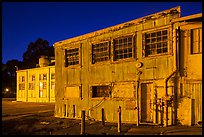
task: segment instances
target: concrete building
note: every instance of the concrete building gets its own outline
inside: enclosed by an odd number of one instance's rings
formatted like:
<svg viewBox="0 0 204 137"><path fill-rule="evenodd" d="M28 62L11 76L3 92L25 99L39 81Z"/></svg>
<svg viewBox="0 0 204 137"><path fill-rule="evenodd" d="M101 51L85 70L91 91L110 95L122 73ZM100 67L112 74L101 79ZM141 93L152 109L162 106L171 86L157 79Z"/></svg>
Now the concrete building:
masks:
<svg viewBox="0 0 204 137"><path fill-rule="evenodd" d="M42 56L39 60L39 64L35 65L38 67L36 68L22 70L18 70L16 71L17 75L17 90L16 99L17 101L30 102L55 102L55 65L49 66L51 64L51 60L47 58L44 56Z"/></svg>
<svg viewBox="0 0 204 137"><path fill-rule="evenodd" d="M80 36L57 42L54 44L55 50L55 73L56 77L55 98L56 102L55 109L55 117L81 119L81 113L84 109L87 118L93 119L101 121L103 116L106 122L118 122L118 109L121 108L122 123L148 124L161 124L165 126L177 124L190 125L197 124L197 122L202 121L202 14L197 14L184 17L180 17L180 6L137 19Z"/></svg>

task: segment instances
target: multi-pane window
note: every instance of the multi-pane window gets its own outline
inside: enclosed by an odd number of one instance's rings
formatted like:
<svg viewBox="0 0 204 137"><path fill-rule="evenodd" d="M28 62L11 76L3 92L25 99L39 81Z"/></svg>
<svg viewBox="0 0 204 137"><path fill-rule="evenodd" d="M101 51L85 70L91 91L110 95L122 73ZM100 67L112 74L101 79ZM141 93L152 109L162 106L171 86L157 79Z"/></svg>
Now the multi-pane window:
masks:
<svg viewBox="0 0 204 137"><path fill-rule="evenodd" d="M47 75L45 74L43 74L43 80L47 80Z"/></svg>
<svg viewBox="0 0 204 137"><path fill-rule="evenodd" d="M19 84L19 90L25 90L25 84L23 83L21 84Z"/></svg>
<svg viewBox="0 0 204 137"><path fill-rule="evenodd" d="M114 40L114 60L124 59L127 58L133 58L134 50L134 43L133 36L128 36L120 38Z"/></svg>
<svg viewBox="0 0 204 137"><path fill-rule="evenodd" d="M35 75L32 75L31 78L32 81L35 81Z"/></svg>
<svg viewBox="0 0 204 137"><path fill-rule="evenodd" d="M145 57L149 56L154 55L165 53L169 52L168 51L168 31L166 30L161 30L159 31L147 33L144 34L144 45L143 49L145 54Z"/></svg>
<svg viewBox="0 0 204 137"><path fill-rule="evenodd" d="M198 29L192 29L191 32L191 54L202 53L202 29L200 28L196 28Z"/></svg>
<svg viewBox="0 0 204 137"><path fill-rule="evenodd" d="M34 83L29 83L29 90L34 90Z"/></svg>
<svg viewBox="0 0 204 137"><path fill-rule="evenodd" d="M55 89L55 73L51 73L51 89Z"/></svg>
<svg viewBox="0 0 204 137"><path fill-rule="evenodd" d="M19 76L19 90L25 90L25 76Z"/></svg>
<svg viewBox="0 0 204 137"><path fill-rule="evenodd" d="M65 67L72 66L70 65L75 65L79 64L79 48L75 48L73 49L66 49L65 52Z"/></svg>
<svg viewBox="0 0 204 137"><path fill-rule="evenodd" d="M55 73L51 73L51 79L55 79Z"/></svg>
<svg viewBox="0 0 204 137"><path fill-rule="evenodd" d="M39 80L47 80L47 74L39 74Z"/></svg>
<svg viewBox="0 0 204 137"><path fill-rule="evenodd" d="M107 85L103 86L92 86L92 98L99 97L110 97L111 95L111 90L110 86L105 86Z"/></svg>
<svg viewBox="0 0 204 137"><path fill-rule="evenodd" d="M106 61L110 59L110 42L102 42L104 43L94 44L92 46L92 62L93 64L97 62L99 62Z"/></svg>

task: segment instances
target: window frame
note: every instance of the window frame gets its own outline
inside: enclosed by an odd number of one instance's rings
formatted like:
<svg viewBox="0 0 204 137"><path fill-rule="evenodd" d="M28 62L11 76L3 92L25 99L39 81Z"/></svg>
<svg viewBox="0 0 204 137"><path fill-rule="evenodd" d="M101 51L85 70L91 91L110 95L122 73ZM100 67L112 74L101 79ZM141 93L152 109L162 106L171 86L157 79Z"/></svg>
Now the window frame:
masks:
<svg viewBox="0 0 204 137"><path fill-rule="evenodd" d="M111 98L112 96L112 89L111 84L93 84L95 85L91 85L90 88L90 94L91 92L90 97L92 99L96 99L107 98ZM94 87L106 87L109 89L106 89L111 91L106 91L104 92L109 92L111 93L106 93L104 94L108 94L108 96L98 96L96 95L95 97L93 92L95 91L93 91Z"/></svg>
<svg viewBox="0 0 204 137"><path fill-rule="evenodd" d="M76 68L81 67L81 59L82 61L81 56L81 51L82 47L81 44L75 44L71 46L66 46L63 51L64 51L64 68ZM66 55L67 50L70 50L75 49L78 48L78 59L79 63L77 64L72 65L68 65L67 58L67 53Z"/></svg>
<svg viewBox="0 0 204 137"><path fill-rule="evenodd" d="M150 30L142 32L142 57L145 58L149 58L161 56L168 55L171 53L171 47L170 49L171 42L170 44L171 40L171 31L169 27L170 26L166 27L165 27L157 29ZM163 31L167 31L167 35L163 35L168 37L167 38L165 41L162 41L162 37L163 37L161 33L161 37L160 35L161 39L161 42L158 42L152 43L156 45L155 48L156 53L152 54L150 54L146 55L146 40L145 42L146 38L146 34L152 35L150 34L161 32L162 34ZM167 42L167 52L162 52L158 53L158 49L165 49L163 48L157 48L157 44L163 43L166 42ZM159 37L158 38L156 34L155 39L158 39ZM150 45L152 44L150 41ZM151 42L151 39L150 40Z"/></svg>
<svg viewBox="0 0 204 137"><path fill-rule="evenodd" d="M192 28L188 31L190 31L190 54L193 55L198 54L202 54L202 36L200 39L200 33L202 33L202 27L197 27L199 28ZM199 30L199 36L197 40L198 40L199 47L198 45L197 47L198 49L196 50L199 52L192 51L194 50L193 45L194 47L193 42L193 30ZM197 50L199 49L200 47L200 50ZM201 45L200 43L201 41Z"/></svg>
<svg viewBox="0 0 204 137"><path fill-rule="evenodd" d="M91 44L91 64L94 64L107 62L111 60L111 41L110 40L106 40L104 41L96 42ZM107 43L108 44L107 48L108 47L107 51L108 49L108 59L107 60L99 61L94 61L94 57L93 54L94 56L94 51L93 46L101 44ZM101 52L99 53L103 53L105 52ZM104 57L105 56L101 57L104 58Z"/></svg>
<svg viewBox="0 0 204 137"><path fill-rule="evenodd" d="M118 62L130 60L134 60L136 57L137 52L136 51L136 40L137 36L134 32L134 34L130 34L121 36L114 38L112 42L113 42L112 48L113 52L113 62ZM128 37L131 37L132 41L132 47L131 45L132 51L132 57L123 58L117 59L116 56L116 52L115 48L116 50L116 46L115 44L117 39L118 41L122 39L123 41L125 37L126 38L128 39ZM126 50L131 48L125 48L122 50ZM124 53L126 52L124 52L123 55L125 55ZM128 44L128 41L127 42Z"/></svg>

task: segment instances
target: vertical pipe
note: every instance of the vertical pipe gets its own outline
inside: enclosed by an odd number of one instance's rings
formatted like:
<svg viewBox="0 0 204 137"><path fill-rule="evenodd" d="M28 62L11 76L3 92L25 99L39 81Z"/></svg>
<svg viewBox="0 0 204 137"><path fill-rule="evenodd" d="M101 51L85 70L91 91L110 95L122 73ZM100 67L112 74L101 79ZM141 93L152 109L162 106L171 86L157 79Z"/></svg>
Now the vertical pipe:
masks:
<svg viewBox="0 0 204 137"><path fill-rule="evenodd" d="M137 117L137 121L136 125L139 126L139 103L138 98L139 100L138 96L139 86L139 81L137 79L136 90L136 109Z"/></svg>
<svg viewBox="0 0 204 137"><path fill-rule="evenodd" d="M118 111L118 131L120 134L121 130L121 106L119 106Z"/></svg>
<svg viewBox="0 0 204 137"><path fill-rule="evenodd" d="M164 121L163 116L164 118L164 102L162 100L161 104L160 108L161 107L160 109L161 113L161 122L162 128L164 126L164 122L162 121Z"/></svg>
<svg viewBox="0 0 204 137"><path fill-rule="evenodd" d="M83 109L81 116L82 117L81 120L81 135L84 135L85 133L85 111Z"/></svg>
<svg viewBox="0 0 204 137"><path fill-rule="evenodd" d="M102 108L102 126L105 126L105 122L104 113L104 108Z"/></svg>

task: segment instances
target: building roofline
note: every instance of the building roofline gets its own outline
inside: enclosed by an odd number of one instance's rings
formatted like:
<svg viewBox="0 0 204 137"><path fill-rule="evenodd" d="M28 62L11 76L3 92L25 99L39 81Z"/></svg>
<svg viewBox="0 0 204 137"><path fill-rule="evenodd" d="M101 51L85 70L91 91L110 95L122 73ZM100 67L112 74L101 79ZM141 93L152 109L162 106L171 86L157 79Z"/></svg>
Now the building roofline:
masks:
<svg viewBox="0 0 204 137"><path fill-rule="evenodd" d="M35 68L23 69L16 70L16 72L21 72L33 70L42 69L51 68L55 68L55 65L51 65L53 66L40 67Z"/></svg>
<svg viewBox="0 0 204 137"><path fill-rule="evenodd" d="M197 13L199 14L195 14L187 16L186 16L179 18L172 19L171 23L172 21L172 23L177 22L188 20L189 20L197 18L202 18L202 13Z"/></svg>
<svg viewBox="0 0 204 137"><path fill-rule="evenodd" d="M85 40L83 39L89 38L91 37L100 35L108 32L116 30L130 26L137 24L143 23L144 22L148 20L159 18L165 16L167 16L169 14L178 14L180 18L180 6L176 6L178 7L174 7L160 12L155 13L139 18L129 21L112 26L104 28L104 29L99 30L88 33L74 37L70 38L60 41L54 43L53 45L54 47L62 45L65 43L69 42L70 43L74 41Z"/></svg>

